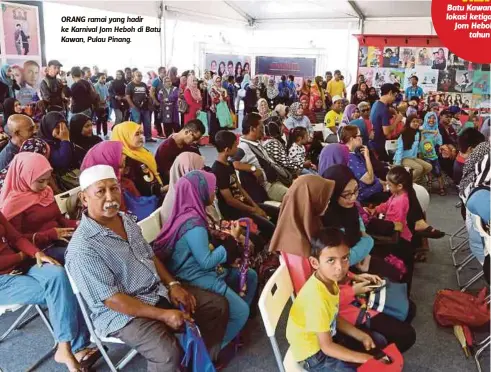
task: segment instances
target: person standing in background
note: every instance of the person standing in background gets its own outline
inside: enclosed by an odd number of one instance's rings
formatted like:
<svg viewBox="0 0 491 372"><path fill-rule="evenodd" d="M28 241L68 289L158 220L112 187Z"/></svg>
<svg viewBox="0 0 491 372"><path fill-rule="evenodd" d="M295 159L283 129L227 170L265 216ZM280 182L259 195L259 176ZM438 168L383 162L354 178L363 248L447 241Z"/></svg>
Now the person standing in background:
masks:
<svg viewBox="0 0 491 372"><path fill-rule="evenodd" d="M152 82L150 90L150 96L152 100L153 105L154 117L154 126L157 132L157 137L162 138L164 137L162 126L162 118L161 113L162 113L158 97L159 92L164 88L164 80L167 74L166 67L159 67L158 71L158 75Z"/></svg>
<svg viewBox="0 0 491 372"><path fill-rule="evenodd" d="M341 74L340 70L336 70L334 73L334 79L329 81L327 84L327 90L328 94L332 97L336 96L340 96L343 98L347 97L346 96L346 89L344 81L341 78Z"/></svg>
<svg viewBox="0 0 491 372"><path fill-rule="evenodd" d="M113 127L118 124L121 123L126 116L126 112L128 111L128 104L125 97L125 90L126 86L124 78L124 72L121 70L116 70L116 78L110 84L108 88L108 92L110 97L110 104L114 111L115 115L115 121Z"/></svg>
<svg viewBox="0 0 491 372"><path fill-rule="evenodd" d="M97 134L98 135L104 134L104 139L108 140L108 130L107 123L109 116L110 112L109 101L110 99L107 85L106 84L106 75L103 73L99 73L97 82L94 86L94 88L97 93L99 97L99 102L95 109L97 118L96 122Z"/></svg>
<svg viewBox="0 0 491 372"><path fill-rule="evenodd" d="M125 95L130 107L130 113L131 121L139 124L143 124L145 138L146 142L157 142L152 138L151 127L150 102L149 90L146 84L142 82L142 73L138 70L134 72L134 79L126 86Z"/></svg>

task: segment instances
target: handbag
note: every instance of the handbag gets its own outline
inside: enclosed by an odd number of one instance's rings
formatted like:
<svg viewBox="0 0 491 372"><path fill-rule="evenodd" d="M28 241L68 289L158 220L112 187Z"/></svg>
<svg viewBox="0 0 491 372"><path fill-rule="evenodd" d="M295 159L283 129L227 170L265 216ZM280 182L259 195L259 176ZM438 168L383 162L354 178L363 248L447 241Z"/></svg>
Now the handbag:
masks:
<svg viewBox="0 0 491 372"><path fill-rule="evenodd" d="M192 372L216 372L216 371L201 335L198 327L196 324L186 321L185 330L184 334L180 337L182 346L184 351L184 356L181 362L181 366L187 371ZM181 307L181 311L183 311L182 304Z"/></svg>
<svg viewBox="0 0 491 372"><path fill-rule="evenodd" d="M216 115L218 119L221 128L233 128L233 123L231 114L228 106L226 102L222 101L216 105Z"/></svg>
<svg viewBox="0 0 491 372"><path fill-rule="evenodd" d="M367 304L368 308L388 315L401 321L405 321L407 318L409 310L409 302L407 294L407 283L398 283L390 282L386 277L386 286L383 287L371 292L369 296Z"/></svg>
<svg viewBox="0 0 491 372"><path fill-rule="evenodd" d="M64 173L56 173L56 182L58 186L62 192L71 190L72 189L80 186L79 179L81 173L80 169L76 168L71 170Z"/></svg>
<svg viewBox="0 0 491 372"><path fill-rule="evenodd" d="M208 136L209 131L208 130L209 126L208 125L208 116L206 112L200 110L197 115L197 119L200 120L203 124L205 128L205 134L204 132L203 136Z"/></svg>
<svg viewBox="0 0 491 372"><path fill-rule="evenodd" d="M242 88L238 90L238 95L240 98L244 98L246 95L246 90Z"/></svg>
<svg viewBox="0 0 491 372"><path fill-rule="evenodd" d="M155 195L149 196L135 196L129 192L123 189L123 195L127 210L137 217L137 221L141 221L147 217L158 208L158 199Z"/></svg>
<svg viewBox="0 0 491 372"><path fill-rule="evenodd" d="M357 368L357 372L402 372L404 364L404 360L402 355L395 344L391 344L382 350L383 351L378 350L373 353L369 352L371 354L375 356Z"/></svg>
<svg viewBox="0 0 491 372"><path fill-rule="evenodd" d="M181 113L187 113L189 108L189 106L187 102L183 99L179 98L178 101L178 111Z"/></svg>

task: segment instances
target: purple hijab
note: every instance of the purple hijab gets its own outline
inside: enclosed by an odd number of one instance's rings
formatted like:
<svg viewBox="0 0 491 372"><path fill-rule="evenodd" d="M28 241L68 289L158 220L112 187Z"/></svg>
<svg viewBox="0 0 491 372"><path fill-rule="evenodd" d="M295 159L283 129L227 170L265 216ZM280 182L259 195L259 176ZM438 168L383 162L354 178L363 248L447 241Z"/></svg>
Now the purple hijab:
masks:
<svg viewBox="0 0 491 372"><path fill-rule="evenodd" d="M348 165L349 157L349 150L347 146L343 144L336 143L334 144L330 144L323 148L319 157L319 164L318 171L321 176L329 167L333 165L338 164Z"/></svg>
<svg viewBox="0 0 491 372"><path fill-rule="evenodd" d="M208 228L207 216L205 210L211 196L215 193L216 183L216 177L211 173L199 170L195 170L188 173L179 179L175 185L175 198L173 208L169 218L162 228L158 236L153 245L154 252L158 258L164 261L171 256L176 244L186 232L198 226Z"/></svg>
<svg viewBox="0 0 491 372"><path fill-rule="evenodd" d="M358 107L354 104L350 104L348 105L347 105L344 111L341 125L349 125L352 120L352 117L354 112L357 108Z"/></svg>
<svg viewBox="0 0 491 372"><path fill-rule="evenodd" d="M85 156L82 163L80 170L82 171L87 168L91 167L95 165L109 165L114 169L115 173L119 180L121 180L120 169L121 160L123 151L123 146L122 142L118 141L104 141L97 144L90 149Z"/></svg>

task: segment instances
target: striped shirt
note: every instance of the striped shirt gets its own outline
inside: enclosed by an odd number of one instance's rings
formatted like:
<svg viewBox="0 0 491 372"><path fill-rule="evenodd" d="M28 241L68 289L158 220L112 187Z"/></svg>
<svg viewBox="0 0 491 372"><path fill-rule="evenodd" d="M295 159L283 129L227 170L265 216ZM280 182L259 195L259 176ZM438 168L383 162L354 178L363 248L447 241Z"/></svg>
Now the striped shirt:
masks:
<svg viewBox="0 0 491 372"><path fill-rule="evenodd" d="M490 161L490 144L488 140L484 142L479 144L473 151L467 160L464 165L462 178L459 187L460 191L459 195L464 202L465 203L475 188L485 188L490 189L491 182Z"/></svg>
<svg viewBox="0 0 491 372"><path fill-rule="evenodd" d="M117 294L122 293L135 298L146 304L155 305L162 296L168 299L168 291L162 283L153 261L154 254L152 249L143 237L139 226L128 216L121 213L128 240L125 240L111 230L99 224L94 220L84 214L80 223L69 244L66 255L66 267L79 288L80 292L91 312L91 318L98 333L103 337L121 329L132 320L132 316L113 311L104 304L105 300Z"/></svg>

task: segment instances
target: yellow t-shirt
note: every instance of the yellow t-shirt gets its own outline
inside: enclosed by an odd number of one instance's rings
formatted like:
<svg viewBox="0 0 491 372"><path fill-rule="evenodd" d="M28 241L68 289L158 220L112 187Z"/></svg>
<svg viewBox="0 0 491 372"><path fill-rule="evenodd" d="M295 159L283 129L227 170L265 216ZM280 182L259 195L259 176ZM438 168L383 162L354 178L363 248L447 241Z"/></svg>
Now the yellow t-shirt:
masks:
<svg viewBox="0 0 491 372"><path fill-rule="evenodd" d="M336 333L336 320L339 309L339 288L335 283L335 294L330 293L326 286L313 274L301 289L293 304L289 315L286 332L286 336L291 348L294 359L299 362L305 360L318 352L321 348L317 337L317 333L322 333L329 332L333 337Z"/></svg>
<svg viewBox="0 0 491 372"><path fill-rule="evenodd" d="M345 89L345 85L344 81L341 80L337 81L333 79L328 82L327 86L327 90L331 97L338 95L342 97Z"/></svg>
<svg viewBox="0 0 491 372"><path fill-rule="evenodd" d="M327 129L328 128L340 125L342 121L343 115L342 113L337 114L334 110L330 110L326 115L324 121L326 125Z"/></svg>

